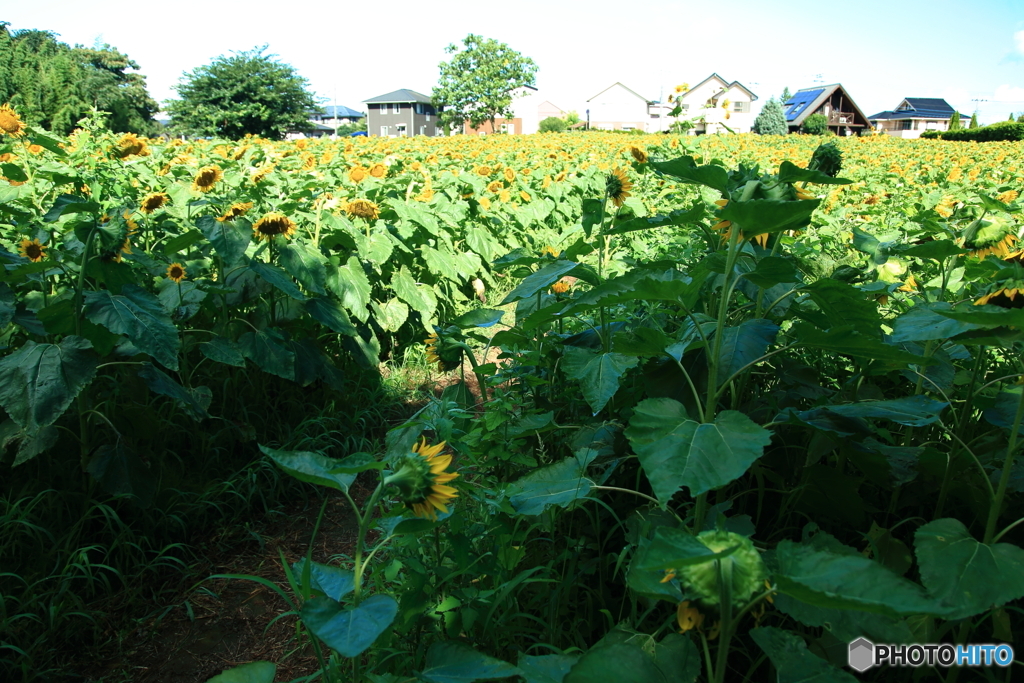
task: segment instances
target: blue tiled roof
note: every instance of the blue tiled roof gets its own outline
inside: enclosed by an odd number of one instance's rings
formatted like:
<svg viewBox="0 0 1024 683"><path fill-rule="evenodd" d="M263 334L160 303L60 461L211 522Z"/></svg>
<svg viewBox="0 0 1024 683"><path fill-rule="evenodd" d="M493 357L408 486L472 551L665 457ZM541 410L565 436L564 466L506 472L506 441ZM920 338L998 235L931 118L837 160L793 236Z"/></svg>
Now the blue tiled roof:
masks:
<svg viewBox="0 0 1024 683"><path fill-rule="evenodd" d="M953 115L953 110L947 111L916 109L909 110L884 111L869 117L869 120L895 120L920 118L929 119L948 119ZM962 113L961 118L965 118Z"/></svg>
<svg viewBox="0 0 1024 683"><path fill-rule="evenodd" d="M787 121L793 121L824 92L824 88L818 89L797 91L785 104L788 108L786 112L786 117Z"/></svg>
<svg viewBox="0 0 1024 683"><path fill-rule="evenodd" d="M365 116L365 114L342 105L330 105L322 108L324 113L325 118L361 118Z"/></svg>
<svg viewBox="0 0 1024 683"><path fill-rule="evenodd" d="M935 112L945 112L948 118L954 112L954 108L947 103L943 98L905 98L908 104L916 110L920 111Z"/></svg>

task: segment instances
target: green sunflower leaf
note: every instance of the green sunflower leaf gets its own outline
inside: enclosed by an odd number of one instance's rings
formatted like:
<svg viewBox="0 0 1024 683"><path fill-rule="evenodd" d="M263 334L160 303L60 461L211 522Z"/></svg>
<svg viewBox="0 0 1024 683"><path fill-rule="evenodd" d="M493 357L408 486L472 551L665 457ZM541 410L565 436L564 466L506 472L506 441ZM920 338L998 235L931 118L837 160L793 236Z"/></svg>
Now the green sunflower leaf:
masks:
<svg viewBox="0 0 1024 683"><path fill-rule="evenodd" d="M769 657L777 672L777 683L857 683L858 679L849 673L834 666L811 652L802 638L790 632L771 627L763 627L750 630L750 635L760 647Z"/></svg>
<svg viewBox="0 0 1024 683"><path fill-rule="evenodd" d="M151 356L164 366L172 370L178 370L178 353L180 346L180 337L177 329L158 298L135 284L126 284L117 296L106 290L85 292L85 315L92 322L103 326L115 334L124 335L141 351Z"/></svg>
<svg viewBox="0 0 1024 683"><path fill-rule="evenodd" d="M276 664L264 661L257 661L244 664L228 669L208 680L207 683L273 683L276 676Z"/></svg>
<svg viewBox="0 0 1024 683"><path fill-rule="evenodd" d="M330 647L345 657L355 657L370 648L379 635L391 625L398 611L398 602L389 595L371 595L355 606L347 609L334 599L318 596L304 603L300 611L300 616L303 622L310 631Z"/></svg>
<svg viewBox="0 0 1024 683"><path fill-rule="evenodd" d="M81 337L70 335L57 344L38 344L28 340L21 348L0 360L0 404L12 419L28 432L36 432L39 428L54 423L65 411L82 390L92 381L99 363L89 341Z"/></svg>
<svg viewBox="0 0 1024 683"><path fill-rule="evenodd" d="M334 471L341 465L339 461L314 452L277 450L259 444L260 450L274 461L282 470L301 481L331 488L341 491L347 491L358 474L352 473L342 473Z"/></svg>
<svg viewBox="0 0 1024 683"><path fill-rule="evenodd" d="M432 683L470 683L474 681L507 678L521 674L519 667L476 651L468 645L454 641L440 641L433 644L428 651L424 670L416 675L422 680Z"/></svg>

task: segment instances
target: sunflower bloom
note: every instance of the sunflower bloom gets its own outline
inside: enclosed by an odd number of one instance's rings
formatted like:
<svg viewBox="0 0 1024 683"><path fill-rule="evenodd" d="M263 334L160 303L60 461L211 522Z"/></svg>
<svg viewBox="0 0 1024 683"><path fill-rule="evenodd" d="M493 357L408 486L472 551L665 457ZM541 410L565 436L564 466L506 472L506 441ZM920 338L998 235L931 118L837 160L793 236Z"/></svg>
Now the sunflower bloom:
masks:
<svg viewBox="0 0 1024 683"><path fill-rule="evenodd" d="M176 283L179 283L187 277L187 270L182 264L175 262L168 267L166 273L166 277Z"/></svg>
<svg viewBox="0 0 1024 683"><path fill-rule="evenodd" d="M257 240L265 239L269 240L281 235L287 238L291 236L296 230L296 224L288 217L280 213L274 212L267 214L257 221L253 226L254 235Z"/></svg>
<svg viewBox="0 0 1024 683"><path fill-rule="evenodd" d="M446 471L452 460L450 453L442 455L446 442L429 446L425 438L413 446L411 453L402 459L392 475L385 478L384 484L393 486L399 490L398 497L416 516L436 520L438 511L447 514L450 501L458 496L457 489L446 484L460 475Z"/></svg>
<svg viewBox="0 0 1024 683"><path fill-rule="evenodd" d="M1009 204L1017 199L1019 195L1018 191L1014 190L1010 190L999 194L996 196L996 200L1005 204Z"/></svg>
<svg viewBox="0 0 1024 683"><path fill-rule="evenodd" d="M19 136L24 134L25 125L15 111L11 108L9 104L0 105L0 132L6 135L15 136Z"/></svg>
<svg viewBox="0 0 1024 683"><path fill-rule="evenodd" d="M369 174L369 170L363 166L361 165L349 169L348 176L351 181L358 184L362 182Z"/></svg>
<svg viewBox="0 0 1024 683"><path fill-rule="evenodd" d="M149 156L150 152L146 141L139 138L134 133L127 133L120 138L111 150L112 155L119 159L125 159L132 156Z"/></svg>
<svg viewBox="0 0 1024 683"><path fill-rule="evenodd" d="M29 240L24 238L20 243L19 250L19 254L33 262L40 262L46 257L46 247L41 244L38 239Z"/></svg>
<svg viewBox="0 0 1024 683"><path fill-rule="evenodd" d="M258 169L252 174L251 178L252 184L258 184L265 180L270 173L275 169L275 165L271 164L270 165L266 165Z"/></svg>
<svg viewBox="0 0 1024 683"><path fill-rule="evenodd" d="M218 166L212 165L201 168L193 180L192 189L205 193L211 191L215 185L223 179L223 171Z"/></svg>
<svg viewBox="0 0 1024 683"><path fill-rule="evenodd" d="M569 291L572 285L572 283L566 278L562 278L551 285L551 291L556 294L563 294Z"/></svg>
<svg viewBox="0 0 1024 683"><path fill-rule="evenodd" d="M645 150L637 146L633 146L630 148L630 152L634 159L639 163L647 163L648 159L648 155Z"/></svg>
<svg viewBox="0 0 1024 683"><path fill-rule="evenodd" d="M379 178L384 178L387 174L387 168L384 164L380 163L376 163L369 169L369 173L372 177Z"/></svg>
<svg viewBox="0 0 1024 683"><path fill-rule="evenodd" d="M1008 309L1013 308L1024 308L1024 286L1019 287L1003 287L981 297L973 303L975 305L993 305Z"/></svg>
<svg viewBox="0 0 1024 683"><path fill-rule="evenodd" d="M142 198L140 205L140 210L146 214L151 214L165 205L170 201L169 196L165 193L151 193Z"/></svg>
<svg viewBox="0 0 1024 683"><path fill-rule="evenodd" d="M371 201L364 199L355 199L348 203L346 207L346 211L349 216L361 218L368 220L375 220L379 214L379 208L377 204Z"/></svg>
<svg viewBox="0 0 1024 683"><path fill-rule="evenodd" d="M516 174L514 170L510 167L506 167L504 171L504 176L507 182L512 182L516 179Z"/></svg>
<svg viewBox="0 0 1024 683"><path fill-rule="evenodd" d="M245 215L246 212L253 207L253 202L235 202L222 215L217 217L216 221L223 222L237 218Z"/></svg>
<svg viewBox="0 0 1024 683"><path fill-rule="evenodd" d="M681 601L677 607L677 623L680 629L680 634L701 626L704 620L704 615L691 605L690 601Z"/></svg>
<svg viewBox="0 0 1024 683"><path fill-rule="evenodd" d="M624 170L616 168L606 177L606 195L617 207L621 207L626 199L632 194L628 191L633 187Z"/></svg>

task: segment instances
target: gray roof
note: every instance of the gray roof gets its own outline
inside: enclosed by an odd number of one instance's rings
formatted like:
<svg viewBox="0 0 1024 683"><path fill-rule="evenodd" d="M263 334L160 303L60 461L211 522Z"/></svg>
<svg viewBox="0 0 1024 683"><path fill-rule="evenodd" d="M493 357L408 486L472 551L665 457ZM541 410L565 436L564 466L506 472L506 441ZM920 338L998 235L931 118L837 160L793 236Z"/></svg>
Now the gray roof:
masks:
<svg viewBox="0 0 1024 683"><path fill-rule="evenodd" d="M870 117L869 120L891 120L926 119L949 120L955 111L943 98L905 98L895 110L884 111Z"/></svg>
<svg viewBox="0 0 1024 683"><path fill-rule="evenodd" d="M401 89L389 93L364 100L365 103L382 103L386 104L395 103L418 103L433 104L431 97L409 89Z"/></svg>

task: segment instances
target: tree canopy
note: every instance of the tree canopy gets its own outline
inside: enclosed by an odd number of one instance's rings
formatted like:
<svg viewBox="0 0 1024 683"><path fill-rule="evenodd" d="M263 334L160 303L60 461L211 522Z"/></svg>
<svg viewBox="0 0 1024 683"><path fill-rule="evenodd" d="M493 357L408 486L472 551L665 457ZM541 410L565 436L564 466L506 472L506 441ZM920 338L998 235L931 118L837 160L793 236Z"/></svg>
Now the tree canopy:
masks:
<svg viewBox="0 0 1024 683"><path fill-rule="evenodd" d="M761 111L755 119L752 128L753 132L763 135L786 135L788 132L788 126L785 118L785 114L781 104L772 97L764 106Z"/></svg>
<svg viewBox="0 0 1024 683"><path fill-rule="evenodd" d="M310 114L320 107L316 96L307 90L308 82L291 67L278 61L275 55L265 55L267 46L216 58L211 64L199 67L183 75L183 81L175 87L180 99L169 102L167 108L172 118L174 131L190 135L238 139L248 134L279 140L290 130L308 130Z"/></svg>
<svg viewBox="0 0 1024 683"><path fill-rule="evenodd" d="M496 118L511 117L515 90L524 86L533 86L538 68L534 61L499 41L471 34L464 39L462 48L452 43L445 51L453 56L449 62L441 62L439 82L433 93L433 101L440 111L441 124L458 127L467 119L475 129L489 120L493 129Z"/></svg>
<svg viewBox="0 0 1024 683"><path fill-rule="evenodd" d="M118 50L108 45L87 48L80 46L71 47L57 40L52 32L36 30L22 30L9 32L7 22L0 22L0 103L10 103L25 122L61 134L70 134L78 121L94 108L109 114L107 125L114 132L132 132L140 134L152 134L159 128L153 117L160 107L147 91L145 77L137 72L139 65Z"/></svg>
<svg viewBox="0 0 1024 683"><path fill-rule="evenodd" d="M814 135L822 135L826 133L828 129L828 119L824 114L816 113L806 117L802 126L803 133Z"/></svg>

